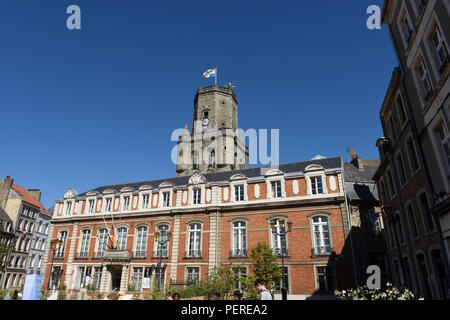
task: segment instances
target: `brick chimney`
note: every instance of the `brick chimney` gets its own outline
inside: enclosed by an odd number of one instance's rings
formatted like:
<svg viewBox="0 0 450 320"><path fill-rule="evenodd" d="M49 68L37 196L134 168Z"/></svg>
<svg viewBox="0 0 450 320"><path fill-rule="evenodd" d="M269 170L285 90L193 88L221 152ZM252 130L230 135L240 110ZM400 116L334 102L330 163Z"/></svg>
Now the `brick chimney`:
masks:
<svg viewBox="0 0 450 320"><path fill-rule="evenodd" d="M10 178L10 176L6 176L6 178L1 181L2 183L0 187L0 207L4 209L6 205L7 200L9 195L9 192L11 188L13 183L13 179Z"/></svg>
<svg viewBox="0 0 450 320"><path fill-rule="evenodd" d="M357 168L360 170L362 170L364 166L363 163L362 159L358 156L355 150L350 150L351 161L349 162L351 163Z"/></svg>
<svg viewBox="0 0 450 320"><path fill-rule="evenodd" d="M40 201L41 199L41 191L38 189L28 189L27 192L32 196L36 198Z"/></svg>

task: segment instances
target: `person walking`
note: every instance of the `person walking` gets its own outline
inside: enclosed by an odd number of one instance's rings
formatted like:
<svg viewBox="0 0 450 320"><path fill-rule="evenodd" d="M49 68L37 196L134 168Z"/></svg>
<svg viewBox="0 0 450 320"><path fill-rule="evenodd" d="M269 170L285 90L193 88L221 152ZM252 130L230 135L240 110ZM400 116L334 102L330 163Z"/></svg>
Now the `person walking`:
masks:
<svg viewBox="0 0 450 320"><path fill-rule="evenodd" d="M259 300L272 300L272 296L265 286L264 280L263 279L259 279L255 281L254 285L259 294Z"/></svg>

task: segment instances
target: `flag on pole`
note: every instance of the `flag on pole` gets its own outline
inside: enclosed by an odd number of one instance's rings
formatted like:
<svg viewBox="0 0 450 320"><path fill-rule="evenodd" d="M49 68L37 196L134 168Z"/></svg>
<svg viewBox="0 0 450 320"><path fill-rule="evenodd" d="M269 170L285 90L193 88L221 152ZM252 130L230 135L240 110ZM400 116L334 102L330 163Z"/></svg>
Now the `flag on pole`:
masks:
<svg viewBox="0 0 450 320"><path fill-rule="evenodd" d="M205 78L216 77L216 73L217 69L215 68L213 69L209 69L205 72L203 73L203 77Z"/></svg>
<svg viewBox="0 0 450 320"><path fill-rule="evenodd" d="M112 233L112 237L113 247L115 249L117 249L117 243L114 231L114 228L111 229Z"/></svg>

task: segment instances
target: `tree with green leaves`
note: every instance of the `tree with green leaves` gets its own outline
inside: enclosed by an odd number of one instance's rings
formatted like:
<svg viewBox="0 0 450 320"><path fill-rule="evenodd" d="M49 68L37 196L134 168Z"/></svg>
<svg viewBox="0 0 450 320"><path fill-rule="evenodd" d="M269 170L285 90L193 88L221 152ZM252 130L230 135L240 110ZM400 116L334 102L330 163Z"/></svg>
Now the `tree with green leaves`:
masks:
<svg viewBox="0 0 450 320"><path fill-rule="evenodd" d="M275 288L282 278L282 274L281 269L277 262L277 256L274 255L272 250L268 244L260 242L258 242L257 246L251 249L251 256L250 254L251 261L254 267L253 272L256 279L263 279L267 288Z"/></svg>

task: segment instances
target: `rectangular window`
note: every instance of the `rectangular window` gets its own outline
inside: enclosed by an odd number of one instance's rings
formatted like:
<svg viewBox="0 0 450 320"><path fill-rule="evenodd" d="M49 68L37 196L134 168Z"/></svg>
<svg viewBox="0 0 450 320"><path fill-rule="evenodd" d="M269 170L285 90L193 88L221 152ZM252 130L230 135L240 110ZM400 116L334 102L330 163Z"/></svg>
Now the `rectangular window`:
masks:
<svg viewBox="0 0 450 320"><path fill-rule="evenodd" d="M235 287L235 289L242 290L246 289L248 288L244 288L243 280L247 277L247 268L245 267L233 267L232 270L236 280Z"/></svg>
<svg viewBox="0 0 450 320"><path fill-rule="evenodd" d="M436 28L431 38L432 45L435 55L438 66L439 69L441 73L443 72L447 64L448 60L448 56L449 56L447 47L446 46L441 32L438 26L436 26Z"/></svg>
<svg viewBox="0 0 450 320"><path fill-rule="evenodd" d="M284 269L282 269L282 276L279 282L278 284L277 282L275 289L278 290L279 290L284 287L285 288L289 291L288 288L289 288L289 284L288 279L289 279L288 272L288 267L284 267ZM284 284L283 282L284 279Z"/></svg>
<svg viewBox="0 0 450 320"><path fill-rule="evenodd" d="M124 199L123 210L125 211L129 210L130 201L130 197L129 196L122 198Z"/></svg>
<svg viewBox="0 0 450 320"><path fill-rule="evenodd" d="M389 131L391 142L395 142L397 139L397 134L396 127L394 123L393 116L390 116L388 122L389 127Z"/></svg>
<svg viewBox="0 0 450 320"><path fill-rule="evenodd" d="M193 204L201 204L201 189L194 189L193 192Z"/></svg>
<svg viewBox="0 0 450 320"><path fill-rule="evenodd" d="M400 217L397 213L396 217L395 224L397 234L399 239L399 243L402 244L404 243L404 238L403 231L400 219Z"/></svg>
<svg viewBox="0 0 450 320"><path fill-rule="evenodd" d="M396 102L397 112L399 116L400 124L403 126L407 119L405 111L405 107L403 103L403 101L400 95L398 96L397 97Z"/></svg>
<svg viewBox="0 0 450 320"><path fill-rule="evenodd" d="M425 100L427 100L431 93L432 89L430 77L424 60L423 58L418 68L418 70L423 91Z"/></svg>
<svg viewBox="0 0 450 320"><path fill-rule="evenodd" d="M447 170L449 170L450 168L450 137L448 133L448 131L443 121L438 127L436 127L435 132L439 143L441 147L441 156L447 166Z"/></svg>
<svg viewBox="0 0 450 320"><path fill-rule="evenodd" d="M419 164L415 148L412 138L411 138L407 141L406 146L408 154L409 161L411 166L411 172L414 174L419 168Z"/></svg>
<svg viewBox="0 0 450 320"><path fill-rule="evenodd" d="M235 200L238 201L244 201L244 185L236 185L235 188Z"/></svg>
<svg viewBox="0 0 450 320"><path fill-rule="evenodd" d="M427 232L433 231L434 227L434 223L430 213L429 212L429 205L426 193L422 193L419 197L419 202L421 207L422 213L424 219L425 225Z"/></svg>
<svg viewBox="0 0 450 320"><path fill-rule="evenodd" d="M281 185L281 181L273 181L272 183L271 181L272 198L281 198L282 196Z"/></svg>
<svg viewBox="0 0 450 320"><path fill-rule="evenodd" d="M111 212L111 210L112 198L106 198L105 212Z"/></svg>
<svg viewBox="0 0 450 320"><path fill-rule="evenodd" d="M402 186L406 183L406 176L404 168L401 154L399 154L396 158L398 173L400 178L400 182Z"/></svg>
<svg viewBox="0 0 450 320"><path fill-rule="evenodd" d="M170 207L170 192L164 192L163 195L163 207Z"/></svg>
<svg viewBox="0 0 450 320"><path fill-rule="evenodd" d="M418 237L418 230L416 221L413 208L411 204L408 204L407 206L407 210L408 218L410 226L412 238L414 239Z"/></svg>
<svg viewBox="0 0 450 320"><path fill-rule="evenodd" d="M389 184L390 193L390 197L392 198L396 195L393 181L393 178L390 170L388 170L387 176Z"/></svg>
<svg viewBox="0 0 450 320"><path fill-rule="evenodd" d="M334 283L332 271L331 267L327 267L323 266L324 267L316 267L317 285L317 291L323 294L333 294L334 290Z"/></svg>
<svg viewBox="0 0 450 320"><path fill-rule="evenodd" d="M67 202L66 210L65 214L68 215L70 215L71 212L72 202Z"/></svg>
<svg viewBox="0 0 450 320"><path fill-rule="evenodd" d="M149 194L144 194L143 196L142 209L145 209L149 207Z"/></svg>
<svg viewBox="0 0 450 320"><path fill-rule="evenodd" d="M405 16L402 21L402 24L405 37L405 38L408 43L411 36L413 30L410 24L409 19L408 20L406 13Z"/></svg>
<svg viewBox="0 0 450 320"><path fill-rule="evenodd" d="M328 218L325 216L315 216L312 220L314 242L314 246L312 254L315 255L326 255L330 254L332 250L331 245L329 227L328 222Z"/></svg>
<svg viewBox="0 0 450 320"><path fill-rule="evenodd" d="M188 267L187 270L187 281L188 285L197 285L199 281L199 268L197 267Z"/></svg>
<svg viewBox="0 0 450 320"><path fill-rule="evenodd" d="M135 267L133 268L132 285L134 286L135 292L141 292L142 288L143 270L143 268L141 267Z"/></svg>
<svg viewBox="0 0 450 320"><path fill-rule="evenodd" d="M313 195L318 194L323 194L322 178L321 176L317 176L315 177L311 177L311 185L312 193Z"/></svg>
<svg viewBox="0 0 450 320"><path fill-rule="evenodd" d="M89 249L90 238L91 232L90 230L83 230L82 234L82 238L80 252L80 257L85 258L87 257Z"/></svg>
<svg viewBox="0 0 450 320"><path fill-rule="evenodd" d="M102 272L102 267L94 267L93 283L94 291L99 291L100 287L101 276Z"/></svg>
<svg viewBox="0 0 450 320"><path fill-rule="evenodd" d="M88 211L88 213L93 213L94 209L94 202L96 201L92 200L89 200Z"/></svg>

